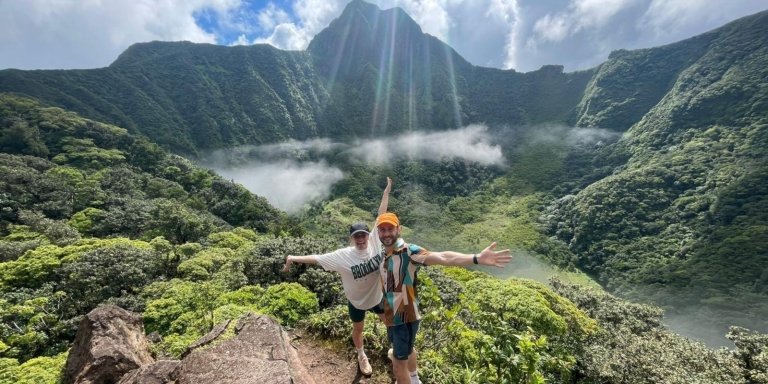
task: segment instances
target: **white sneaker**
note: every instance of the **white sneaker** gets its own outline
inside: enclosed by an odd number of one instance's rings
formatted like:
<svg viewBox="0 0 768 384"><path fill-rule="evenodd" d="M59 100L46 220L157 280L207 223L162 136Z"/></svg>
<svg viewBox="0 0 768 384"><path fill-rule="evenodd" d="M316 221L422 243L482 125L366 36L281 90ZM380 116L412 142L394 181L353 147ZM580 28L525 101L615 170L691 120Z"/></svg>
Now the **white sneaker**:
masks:
<svg viewBox="0 0 768 384"><path fill-rule="evenodd" d="M390 361L394 360L393 354L393 350L394 349L390 348L387 353L387 356Z"/></svg>
<svg viewBox="0 0 768 384"><path fill-rule="evenodd" d="M366 355L362 354L358 354L358 362L359 368L362 374L366 376L370 376L372 373L372 368L370 364Z"/></svg>

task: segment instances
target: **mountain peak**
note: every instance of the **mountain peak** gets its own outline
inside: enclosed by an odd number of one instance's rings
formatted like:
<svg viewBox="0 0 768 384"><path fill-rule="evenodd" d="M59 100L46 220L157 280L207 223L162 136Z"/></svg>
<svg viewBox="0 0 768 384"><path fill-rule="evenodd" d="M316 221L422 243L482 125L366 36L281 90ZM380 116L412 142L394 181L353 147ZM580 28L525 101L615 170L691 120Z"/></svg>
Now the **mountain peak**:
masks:
<svg viewBox="0 0 768 384"><path fill-rule="evenodd" d="M342 13L337 20L344 22L348 22L354 19L362 19L374 25L381 20L390 20L395 19L400 23L400 27L406 26L421 34L421 28L402 8L396 7L384 10L380 9L377 5L360 0L353 0L347 5Z"/></svg>
<svg viewBox="0 0 768 384"><path fill-rule="evenodd" d="M397 7L384 10L373 4L360 0L354 0L348 4L340 16L325 29L316 35L309 45L308 50L315 60L318 70L325 75L333 77L352 75L354 71L371 67L379 71L402 69L427 61L440 62L451 60L457 65L470 65L449 46L434 37L424 33L419 25L402 9Z"/></svg>

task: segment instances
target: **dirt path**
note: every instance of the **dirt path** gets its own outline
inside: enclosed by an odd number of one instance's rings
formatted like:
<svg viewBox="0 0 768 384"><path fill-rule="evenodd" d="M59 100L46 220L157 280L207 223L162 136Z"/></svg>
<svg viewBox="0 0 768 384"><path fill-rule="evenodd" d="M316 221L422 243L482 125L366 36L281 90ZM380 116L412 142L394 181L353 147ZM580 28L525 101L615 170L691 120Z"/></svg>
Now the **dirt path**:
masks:
<svg viewBox="0 0 768 384"><path fill-rule="evenodd" d="M304 334L297 330L290 332L293 346L297 348L299 356L305 366L317 384L341 384L354 383L377 384L391 384L389 361L370 360L374 372L371 377L365 377L359 372L354 349L342 350L327 343Z"/></svg>

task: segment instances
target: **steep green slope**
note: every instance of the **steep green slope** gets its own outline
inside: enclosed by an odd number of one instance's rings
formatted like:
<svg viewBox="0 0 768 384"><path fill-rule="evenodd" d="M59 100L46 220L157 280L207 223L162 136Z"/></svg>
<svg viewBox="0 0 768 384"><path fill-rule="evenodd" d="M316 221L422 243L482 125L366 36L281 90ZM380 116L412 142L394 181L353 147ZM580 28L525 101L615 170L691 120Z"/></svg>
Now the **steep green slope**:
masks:
<svg viewBox="0 0 768 384"><path fill-rule="evenodd" d="M551 231L569 244L579 256L579 265L595 273L610 289L666 304L672 310L684 310L689 306L716 311L717 316L706 315L707 319L722 325L741 324L765 330L768 305L768 146L768 13L764 12L730 24L711 33L677 44L682 52L699 52L694 56L687 54L688 66L671 70L677 73L668 92L635 124L611 151L625 154L628 163L608 177L587 187L576 195L560 199L553 207L557 219L550 221ZM592 82L590 105L614 103L624 88L623 83ZM625 123L619 109L607 108L605 114L583 115L580 121L620 126ZM614 56L603 68L616 68L629 57L658 57L668 50L670 46ZM656 92L649 92L627 102L637 114L648 105ZM706 49L701 53L702 42L706 42Z"/></svg>
<svg viewBox="0 0 768 384"><path fill-rule="evenodd" d="M373 135L414 130L444 129L462 126L471 123L485 123L493 125L532 124L547 122L565 122L572 114L593 71L564 74L561 66L546 66L537 71L523 74L513 71L473 66L446 44L431 36L423 33L418 25L399 8L381 11L376 6L360 1L352 1L342 14L313 39L308 48L314 60L318 72L329 85L331 97L328 109L343 120L341 126L354 132L355 127L368 128Z"/></svg>
<svg viewBox="0 0 768 384"><path fill-rule="evenodd" d="M625 131L638 121L670 91L680 73L701 57L707 50L713 39L717 36L717 32L710 32L684 41L661 47L630 51L622 50L612 52L607 61L601 65L585 90L584 98L580 101L575 122L576 126L599 127L621 131Z"/></svg>
<svg viewBox="0 0 768 384"><path fill-rule="evenodd" d="M231 146L244 143L274 142L290 137L305 138L327 133L317 131L315 116L325 95L315 76L305 53L281 51L267 45L243 47L225 47L203 44L154 42L134 45L124 52L110 67L92 70L57 71L29 71L7 70L0 73L0 90L23 93L101 121L107 121L144 134L160 144L179 153L195 154L197 150Z"/></svg>
<svg viewBox="0 0 768 384"><path fill-rule="evenodd" d="M345 9L341 16L314 37L307 49L313 57L317 70L327 82L332 96L327 113L340 117L343 129L352 132L378 134L430 128L449 128L461 126L468 108L468 100L460 96L466 94L467 82L465 74L471 65L448 46L431 36L424 34L419 26L400 7L382 11L377 6L360 1L353 1Z"/></svg>
<svg viewBox="0 0 768 384"><path fill-rule="evenodd" d="M84 234L98 236L118 235L148 239L161 235L176 243L195 240L213 228L227 228L233 225L249 226L260 231L280 231L286 219L264 199L253 195L241 186L193 165L187 160L168 153L145 139L131 135L125 129L89 120L57 108L44 107L34 101L0 93L0 167L4 176L0 182L0 232L6 233L15 225L26 224L24 217L34 211L51 220L68 221ZM12 257L4 253L3 258Z"/></svg>

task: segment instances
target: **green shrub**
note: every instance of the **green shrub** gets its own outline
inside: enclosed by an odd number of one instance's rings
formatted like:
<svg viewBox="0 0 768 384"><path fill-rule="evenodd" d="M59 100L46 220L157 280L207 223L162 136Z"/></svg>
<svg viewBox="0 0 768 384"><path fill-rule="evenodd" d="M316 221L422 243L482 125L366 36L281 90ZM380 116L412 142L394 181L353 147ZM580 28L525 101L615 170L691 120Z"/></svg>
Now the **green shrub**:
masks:
<svg viewBox="0 0 768 384"><path fill-rule="evenodd" d="M259 301L258 306L268 313L274 316L284 325L293 325L300 320L318 311L319 307L317 296L312 292L297 283L280 283L267 288L264 294Z"/></svg>
<svg viewBox="0 0 768 384"><path fill-rule="evenodd" d="M347 305L345 304L331 307L310 315L298 324L303 327L313 334L334 341L344 341L345 345L353 345L351 337L352 331L352 324L349 317ZM366 350L385 356L387 350L390 346L387 337L386 327L379 319L377 315L367 311L363 333L363 337Z"/></svg>
<svg viewBox="0 0 768 384"><path fill-rule="evenodd" d="M264 294L265 290L259 286L250 285L241 288L235 291L226 292L222 294L217 298L216 303L217 306L232 304L242 306L250 306L257 305Z"/></svg>
<svg viewBox="0 0 768 384"><path fill-rule="evenodd" d="M233 250L224 248L209 248L199 252L192 258L181 262L177 268L178 274L183 278L194 281L201 281L210 279L211 275L217 272L229 259L233 257Z"/></svg>
<svg viewBox="0 0 768 384"><path fill-rule="evenodd" d="M596 329L595 323L570 303L555 295L546 293L548 289L533 281L517 280L477 279L468 284L466 290L466 295L468 302L476 306L479 315L485 317L490 321L508 324L518 332L524 332L530 327L537 335L542 335L580 338Z"/></svg>
<svg viewBox="0 0 768 384"><path fill-rule="evenodd" d="M339 304L345 304L347 300L343 290L341 280L338 274L326 271L318 267L305 268L304 273L300 274L297 282L311 291L316 293L320 307L325 308Z"/></svg>
<svg viewBox="0 0 768 384"><path fill-rule="evenodd" d="M20 365L16 365L14 359L0 359L0 384L56 384L60 382L62 373L67 357L67 353L62 353L52 357L43 356L31 359Z"/></svg>
<svg viewBox="0 0 768 384"><path fill-rule="evenodd" d="M332 240L309 237L294 238L290 237L279 237L259 244L254 249L249 251L245 261L245 273L250 284L270 285L286 281L296 281L301 274L306 270L306 266L294 266L289 273L281 272L287 255L302 255L321 254L337 248Z"/></svg>
<svg viewBox="0 0 768 384"><path fill-rule="evenodd" d="M163 337L162 342L151 346L152 352L160 356L174 358L178 359L187 349L187 347L199 339L204 334L194 333L189 333L181 334L173 333Z"/></svg>
<svg viewBox="0 0 768 384"><path fill-rule="evenodd" d="M162 335L173 333L182 334L193 332L204 334L215 326L213 312L217 306L217 298L225 291L222 286L212 282L198 283L177 279L166 282L160 282L149 285L142 294L149 299L144 314L144 322L147 332L157 332Z"/></svg>
<svg viewBox="0 0 768 384"><path fill-rule="evenodd" d="M553 279L555 291L573 302L599 322L600 330L578 345L576 373L591 382L610 383L715 383L732 384L750 382L743 379L748 375L731 354L724 350L711 350L702 344L677 335L665 329L661 323L661 309L628 302L594 288L566 284Z"/></svg>

